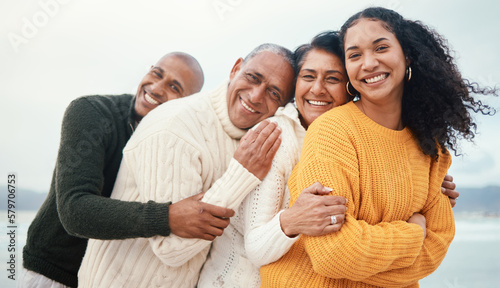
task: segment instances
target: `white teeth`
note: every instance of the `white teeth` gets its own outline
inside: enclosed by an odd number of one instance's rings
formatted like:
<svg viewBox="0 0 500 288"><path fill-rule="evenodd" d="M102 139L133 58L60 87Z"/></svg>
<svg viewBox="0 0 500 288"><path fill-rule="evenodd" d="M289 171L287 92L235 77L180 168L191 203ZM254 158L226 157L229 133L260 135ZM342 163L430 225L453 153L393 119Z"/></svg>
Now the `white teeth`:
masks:
<svg viewBox="0 0 500 288"><path fill-rule="evenodd" d="M256 111L251 108L242 100L240 100L242 104L243 107L249 111L253 113L256 113Z"/></svg>
<svg viewBox="0 0 500 288"><path fill-rule="evenodd" d="M307 100L308 103L312 105L321 106L325 106L329 104L328 102L320 101Z"/></svg>
<svg viewBox="0 0 500 288"><path fill-rule="evenodd" d="M145 100L150 104L154 105L158 105L160 103L154 99L146 93L145 94Z"/></svg>
<svg viewBox="0 0 500 288"><path fill-rule="evenodd" d="M372 78L366 79L365 80L366 82L370 84L371 83L377 82L387 78L387 74L382 74L380 75Z"/></svg>

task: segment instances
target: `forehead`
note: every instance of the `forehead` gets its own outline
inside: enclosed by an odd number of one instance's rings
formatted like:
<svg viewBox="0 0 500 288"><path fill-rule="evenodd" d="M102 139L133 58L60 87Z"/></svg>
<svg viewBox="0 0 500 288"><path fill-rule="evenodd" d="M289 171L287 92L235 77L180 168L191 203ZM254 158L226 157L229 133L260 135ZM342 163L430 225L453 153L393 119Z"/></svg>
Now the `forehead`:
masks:
<svg viewBox="0 0 500 288"><path fill-rule="evenodd" d="M342 71L344 70L344 66L341 60L338 56L334 54L321 49L311 49L306 56L303 64L301 70L306 69L311 69L316 70L316 67L325 69L330 70L335 70Z"/></svg>
<svg viewBox="0 0 500 288"><path fill-rule="evenodd" d="M396 36L391 32L384 26L385 23L379 20L369 19L365 18L361 18L354 25L347 29L345 39L345 47L354 46L360 45L358 43L368 42L373 43L371 42L382 37L392 41L395 40L397 41Z"/></svg>
<svg viewBox="0 0 500 288"><path fill-rule="evenodd" d="M251 72L259 74L264 78L263 80L271 85L275 85L284 91L288 91L290 84L294 77L293 70L290 63L282 56L281 56L269 51L263 51L247 61L243 66L242 69L243 72Z"/></svg>
<svg viewBox="0 0 500 288"><path fill-rule="evenodd" d="M160 68L166 73L173 75L179 81L185 82L192 77L193 72L190 66L185 62L183 58L173 55L164 57L158 61L154 66Z"/></svg>

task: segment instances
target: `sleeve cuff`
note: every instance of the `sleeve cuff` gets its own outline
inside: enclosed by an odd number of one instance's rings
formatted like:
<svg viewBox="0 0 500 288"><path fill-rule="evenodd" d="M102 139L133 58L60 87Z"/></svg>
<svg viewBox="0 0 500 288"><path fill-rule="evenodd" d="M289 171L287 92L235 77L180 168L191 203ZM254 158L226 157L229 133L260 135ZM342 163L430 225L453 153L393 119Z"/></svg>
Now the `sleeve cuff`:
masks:
<svg viewBox="0 0 500 288"><path fill-rule="evenodd" d="M171 204L171 202L163 203L157 203L153 201L148 201L146 204L144 221L145 232L144 230L145 237L162 236L169 236L171 231L169 225L169 207Z"/></svg>
<svg viewBox="0 0 500 288"><path fill-rule="evenodd" d="M203 197L202 201L207 203L232 209L237 208L243 200L261 181L244 167L236 160L232 158L226 171L221 178L216 181Z"/></svg>

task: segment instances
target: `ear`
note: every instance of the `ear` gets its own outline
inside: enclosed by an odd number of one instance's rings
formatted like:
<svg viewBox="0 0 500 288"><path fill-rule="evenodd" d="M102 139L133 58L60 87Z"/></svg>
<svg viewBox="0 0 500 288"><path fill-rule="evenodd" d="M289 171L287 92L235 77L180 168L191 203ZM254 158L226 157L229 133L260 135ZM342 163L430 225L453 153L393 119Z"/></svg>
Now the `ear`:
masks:
<svg viewBox="0 0 500 288"><path fill-rule="evenodd" d="M240 70L243 64L243 58L239 58L235 63L230 73L230 79L231 81Z"/></svg>
<svg viewBox="0 0 500 288"><path fill-rule="evenodd" d="M406 55L405 60L406 58L405 62L407 68L408 67L411 65L411 61Z"/></svg>

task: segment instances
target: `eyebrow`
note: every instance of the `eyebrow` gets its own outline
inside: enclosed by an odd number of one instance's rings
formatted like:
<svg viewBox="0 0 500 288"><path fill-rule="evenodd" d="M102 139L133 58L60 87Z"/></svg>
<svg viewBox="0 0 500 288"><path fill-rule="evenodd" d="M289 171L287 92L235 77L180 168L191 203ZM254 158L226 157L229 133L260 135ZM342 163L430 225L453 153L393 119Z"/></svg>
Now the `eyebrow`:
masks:
<svg viewBox="0 0 500 288"><path fill-rule="evenodd" d="M181 92L184 92L184 89L180 82L178 82L178 81L174 79L173 81L175 85L176 85L180 88Z"/></svg>
<svg viewBox="0 0 500 288"><path fill-rule="evenodd" d="M372 44L376 44L384 40L388 40L388 39L384 37L380 37L382 38L379 38L373 41ZM350 47L349 47L345 50L347 51L357 49L360 47L356 46L352 46Z"/></svg>
<svg viewBox="0 0 500 288"><path fill-rule="evenodd" d="M266 79L266 77L260 73L254 70L249 69L247 73L252 73L256 75L261 81ZM280 95L281 96L283 95L283 91L281 89L274 85L270 85L270 87L276 90L277 90ZM280 100L281 98L280 96Z"/></svg>
<svg viewBox="0 0 500 288"><path fill-rule="evenodd" d="M157 66L153 66L153 69L161 70L159 71L162 73L166 72L162 69L162 68Z"/></svg>
<svg viewBox="0 0 500 288"><path fill-rule="evenodd" d="M342 74L342 72L338 70L327 70L326 73L337 73ZM309 72L313 72L313 73L317 72L317 71L313 69L309 69L306 68L302 69Z"/></svg>
<svg viewBox="0 0 500 288"><path fill-rule="evenodd" d="M176 85L180 88L181 92L184 92L184 89L180 82L174 79L173 82ZM157 69L158 70L163 74L165 73L164 69L161 69L163 68L157 66L153 66L153 69Z"/></svg>

